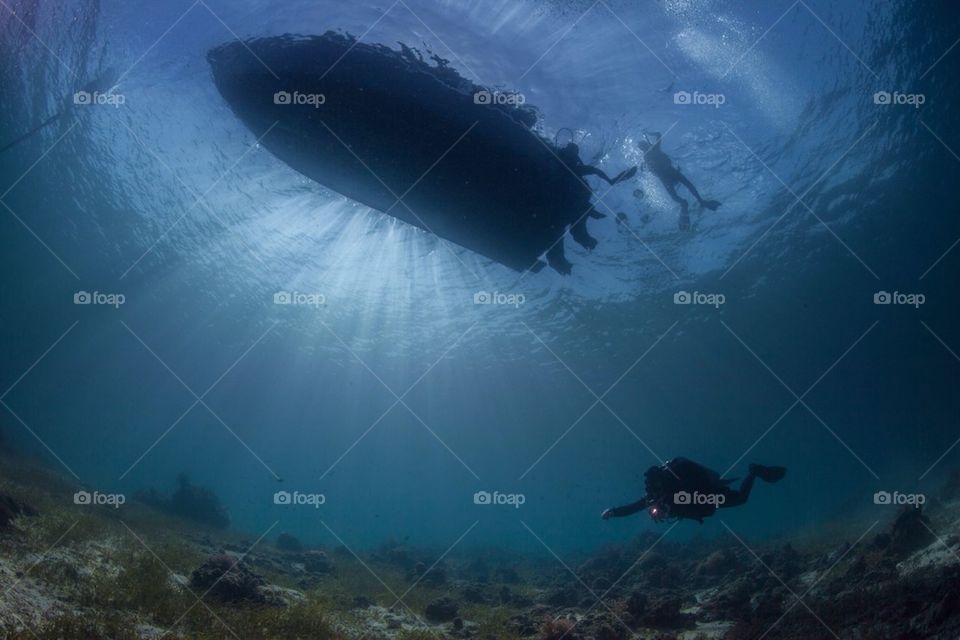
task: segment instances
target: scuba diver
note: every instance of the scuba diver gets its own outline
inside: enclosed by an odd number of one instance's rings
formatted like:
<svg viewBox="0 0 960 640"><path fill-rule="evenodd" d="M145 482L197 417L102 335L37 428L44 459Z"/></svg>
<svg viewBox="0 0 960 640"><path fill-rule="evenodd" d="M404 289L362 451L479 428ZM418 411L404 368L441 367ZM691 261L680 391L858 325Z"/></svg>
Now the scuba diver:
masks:
<svg viewBox="0 0 960 640"><path fill-rule="evenodd" d="M662 136L658 133L654 133L655 141L651 143L646 133L644 133L644 140L638 141L638 146L643 153L646 166L661 182L672 199L681 205L681 214L679 220L679 229L685 231L690 229L690 220L687 200L679 196L676 190L676 185L681 184L687 188L701 206L710 210L716 210L721 203L715 200L704 200L689 179L684 176L678 168L674 166L672 161L661 149Z"/></svg>
<svg viewBox="0 0 960 640"><path fill-rule="evenodd" d="M755 480L759 478L765 482L774 483L783 478L786 472L785 467L750 464L748 473L741 483L739 489L734 489L729 486L735 479L722 479L718 473L686 458L677 457L661 466L652 466L645 473L646 495L638 501L628 505L606 509L600 514L603 519L628 516L646 509L653 520L657 522L673 519L692 519L702 523L704 518L713 515L717 509L739 506L747 502Z"/></svg>
<svg viewBox="0 0 960 640"><path fill-rule="evenodd" d="M583 178L589 175L593 175L602 179L612 186L633 177L639 168L635 166L623 171L613 178L609 177L605 172L594 166L585 164L580 158L578 145L571 141L563 147L559 149L558 156L565 166L580 179L589 201L590 190ZM603 219L607 215L597 211L591 205L578 220L572 222L570 229L571 234L575 241L589 251L596 247L597 243L596 239L589 235L586 226L586 218Z"/></svg>

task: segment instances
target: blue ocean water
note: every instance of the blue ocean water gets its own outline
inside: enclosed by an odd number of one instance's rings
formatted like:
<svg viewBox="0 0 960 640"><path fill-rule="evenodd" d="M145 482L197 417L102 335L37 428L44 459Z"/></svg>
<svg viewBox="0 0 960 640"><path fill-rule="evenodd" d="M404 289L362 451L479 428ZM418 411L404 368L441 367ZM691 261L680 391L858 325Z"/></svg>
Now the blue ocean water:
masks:
<svg viewBox="0 0 960 640"><path fill-rule="evenodd" d="M571 553L665 528L644 517L602 522L601 509L640 498L645 468L680 455L740 477L750 461L786 465L789 476L777 486L758 486L747 506L722 513L725 525L747 538L810 530L827 518L875 510L874 491L930 491L955 464L960 368L955 277L960 256L955 186L958 172L956 8L945 2L539 2L534 0L355 2L6 2L0 8L0 144L42 123L91 78L112 66L121 72L111 102L71 106L66 116L0 156L2 433L91 487L128 494L151 487L170 491L179 472L219 493L237 528L255 535L284 530L311 542L370 547L392 537L426 545L499 546L525 551ZM433 52L477 84L520 93L540 110L545 138L574 134L586 159L613 173L642 160L636 144L645 131L664 132L663 147L704 194L723 203L717 212L694 213L694 231L677 231L677 208L649 171L603 195L608 218L589 224L600 245L590 253L566 239L573 275L544 271L523 276L365 207L302 177L263 149L218 95L205 52L234 38L347 31L368 42ZM670 536L728 535L718 519L682 524ZM275 504L276 491L324 495L322 506ZM475 504L481 491L524 496L520 506ZM274 304L278 291L313 295L322 305ZM123 304L75 304L81 292L122 296ZM676 304L680 292L722 296L722 304ZM477 292L503 293L518 304L474 304ZM613 222L622 210L631 229Z"/></svg>

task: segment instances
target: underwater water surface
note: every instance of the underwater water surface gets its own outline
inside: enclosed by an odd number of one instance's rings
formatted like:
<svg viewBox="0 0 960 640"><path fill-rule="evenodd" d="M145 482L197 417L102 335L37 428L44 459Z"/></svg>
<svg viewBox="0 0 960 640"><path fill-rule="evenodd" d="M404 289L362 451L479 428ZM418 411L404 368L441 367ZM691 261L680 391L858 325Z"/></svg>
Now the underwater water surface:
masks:
<svg viewBox="0 0 960 640"><path fill-rule="evenodd" d="M758 541L810 532L837 518L888 518L875 492L930 493L958 463L960 357L957 306L958 237L957 8L947 2L801 0L797 2L486 0L145 2L4 0L0 5L0 146L62 112L62 117L0 154L0 428L4 439L87 489L113 495L174 491L179 473L218 495L233 528L255 539L286 532L309 544L368 549L392 540L456 551L493 548L565 561L649 531L660 537L670 526L643 515L603 521L601 511L644 496L644 470L682 455L730 477L744 477L750 462L785 466L788 474L777 485L758 483L748 503L700 523L682 520L665 537ZM588 223L599 244L591 252L565 237L570 276L549 269L520 273L328 189L281 162L235 114L215 86L206 53L227 42L287 34L318 35L332 30L392 49L410 48L428 64L448 66L473 83L537 107L535 130L545 141L577 141L583 160L613 175L644 160L637 143L652 132L662 133L662 148L718 210L691 206L692 230L678 230L679 207L649 169L613 187L591 178L598 218ZM111 68L117 81L77 102L78 91Z"/></svg>

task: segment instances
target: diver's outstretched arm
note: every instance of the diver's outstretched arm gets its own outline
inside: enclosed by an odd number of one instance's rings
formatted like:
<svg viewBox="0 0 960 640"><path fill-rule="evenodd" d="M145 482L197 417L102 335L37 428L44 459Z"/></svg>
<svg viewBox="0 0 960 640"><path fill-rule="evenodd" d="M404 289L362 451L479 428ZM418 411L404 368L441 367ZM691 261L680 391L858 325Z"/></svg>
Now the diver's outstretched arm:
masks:
<svg viewBox="0 0 960 640"><path fill-rule="evenodd" d="M635 176L639 168L637 165L636 165L623 171L619 174L613 178L611 185L613 185L629 179Z"/></svg>
<svg viewBox="0 0 960 640"><path fill-rule="evenodd" d="M591 175L595 175L601 178L612 186L617 184L622 181L629 179L636 175L638 170L638 166L631 167L623 171L616 176L611 178L604 172L598 168L588 165L581 166L582 176Z"/></svg>
<svg viewBox="0 0 960 640"><path fill-rule="evenodd" d="M580 176L584 177L588 175L594 175L599 177L612 186L612 185L616 184L616 180L609 177L605 172L598 168L590 165L582 165L580 168Z"/></svg>
<svg viewBox="0 0 960 640"><path fill-rule="evenodd" d="M639 501L626 505L607 509L601 513L601 517L605 520L614 517L623 517L628 516L643 510L649 506L650 501L646 496Z"/></svg>

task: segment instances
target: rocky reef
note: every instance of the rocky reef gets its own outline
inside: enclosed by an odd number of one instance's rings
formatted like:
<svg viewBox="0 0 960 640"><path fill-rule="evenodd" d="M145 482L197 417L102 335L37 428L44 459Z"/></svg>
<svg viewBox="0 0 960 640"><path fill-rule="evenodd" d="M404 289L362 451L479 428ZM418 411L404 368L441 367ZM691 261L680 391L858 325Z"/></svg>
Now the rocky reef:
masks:
<svg viewBox="0 0 960 640"><path fill-rule="evenodd" d="M8 528L13 520L21 516L29 517L39 515L33 507L10 496L5 494L0 494L0 531Z"/></svg>
<svg viewBox="0 0 960 640"><path fill-rule="evenodd" d="M185 519L218 528L227 528L230 523L229 513L212 490L205 487L194 485L186 474L180 474L177 478L177 489L168 497L155 489L147 489L136 492L133 497L137 500L154 508Z"/></svg>
<svg viewBox="0 0 960 640"><path fill-rule="evenodd" d="M0 476L0 636L11 640L181 638L420 640L428 638L475 638L479 640L776 639L840 638L845 640L882 638L919 639L960 638L960 490L954 478L926 508L889 506L879 522L856 522L845 534L764 541L725 536L681 542L648 531L626 544L608 546L565 567L553 557L530 557L495 548L451 553L391 540L363 552L337 546L322 549L285 533L263 540L171 515L167 508L132 502L120 508L73 504L74 485L51 473L5 459Z"/></svg>

